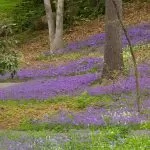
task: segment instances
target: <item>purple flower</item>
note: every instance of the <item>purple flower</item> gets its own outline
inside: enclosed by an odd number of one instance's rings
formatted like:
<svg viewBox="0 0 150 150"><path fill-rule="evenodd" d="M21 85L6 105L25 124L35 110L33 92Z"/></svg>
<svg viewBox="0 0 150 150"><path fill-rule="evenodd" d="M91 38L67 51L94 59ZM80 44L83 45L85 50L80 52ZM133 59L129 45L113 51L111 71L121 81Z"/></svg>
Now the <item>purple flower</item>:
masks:
<svg viewBox="0 0 150 150"><path fill-rule="evenodd" d="M85 40L71 43L72 44L68 44L68 46L66 48L62 49L56 51L56 53L62 54L63 53L74 52L79 51L83 48L88 47L97 47L104 46L105 42L105 33L102 33L92 36ZM127 29L132 45L136 45L137 44L150 42L150 24L146 23L148 24L142 24L132 27L130 27ZM123 35L122 39L123 45L124 47L128 45L128 42L125 36Z"/></svg>
<svg viewBox="0 0 150 150"><path fill-rule="evenodd" d="M0 92L0 99L14 99L18 100L25 99L46 99L51 98L56 96L65 95L70 95L78 93L86 89L88 85L98 78L97 77L95 74L87 74L85 75L81 75L69 77L59 77L55 79L38 79L19 84L19 85L8 87L10 88L1 89Z"/></svg>
<svg viewBox="0 0 150 150"><path fill-rule="evenodd" d="M86 90L90 95L112 94L115 94L127 92L134 91L136 87L135 84L135 77L133 76L133 72L132 70L130 76L116 82L116 83L105 86L90 87L90 84L97 79L98 76L95 74L88 74L82 75L68 76L66 77L62 75L69 74L71 73L69 72L77 72L88 70L88 68L92 68L92 64L93 66L96 60L90 59L88 63L88 65L82 61L78 63L82 66L80 66L74 70L71 70L75 68L70 67L70 71L69 69L67 70L61 66L56 75L55 79L44 78L44 73L42 78L38 79L31 80L24 83L0 90L0 99L46 99L54 97L63 95L67 95L78 94ZM150 90L150 78L149 73L150 67L146 65L140 65L139 69L140 73L140 77L139 79L140 83L140 87L142 91L146 89L146 90ZM34 74L29 74L25 72L26 73L21 76L24 77L30 76L34 77L34 76ZM43 74L38 73L35 76L39 76ZM74 66L74 63L69 66ZM83 66L85 65L86 67Z"/></svg>
<svg viewBox="0 0 150 150"><path fill-rule="evenodd" d="M77 61L73 61L66 65L62 65L58 67L51 67L47 69L40 69L42 70L34 69L25 69L18 71L17 76L15 76L19 79L33 78L35 79L43 77L55 78L59 76L68 76L74 74L79 74L84 73L89 71L93 68L97 66L100 67L103 65L103 59L101 58L84 58ZM1 81L2 80L10 78L10 74L9 76L8 74L4 76L0 76Z"/></svg>
<svg viewBox="0 0 150 150"><path fill-rule="evenodd" d="M144 100L143 105L142 106L144 110L149 109L150 111L150 99L148 100Z"/></svg>
<svg viewBox="0 0 150 150"><path fill-rule="evenodd" d="M91 95L95 95L108 94L114 94L118 93L129 92L135 90L136 86L135 85L135 77L129 77L125 79L117 82L117 83L106 86L103 86L91 87L88 89L88 93ZM140 83L140 86L141 90L146 89L150 89L150 78L148 77L143 77L145 78L141 78L139 79Z"/></svg>
<svg viewBox="0 0 150 150"><path fill-rule="evenodd" d="M112 106L113 109L108 108L110 109L98 108L90 107L85 110L78 112L59 112L58 114L45 119L41 120L42 122L53 123L67 124L80 125L88 126L93 125L99 125L118 124L129 124L142 123L147 121L147 117L144 115L139 114L136 110L132 110L125 106L116 108L117 107Z"/></svg>

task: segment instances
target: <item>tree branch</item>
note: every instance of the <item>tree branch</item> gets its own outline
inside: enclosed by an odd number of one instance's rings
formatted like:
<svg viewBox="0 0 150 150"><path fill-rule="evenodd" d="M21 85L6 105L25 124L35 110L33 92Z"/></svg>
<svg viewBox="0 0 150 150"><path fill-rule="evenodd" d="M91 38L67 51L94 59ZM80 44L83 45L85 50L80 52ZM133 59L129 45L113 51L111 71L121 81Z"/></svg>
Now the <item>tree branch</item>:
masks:
<svg viewBox="0 0 150 150"><path fill-rule="evenodd" d="M126 30L124 25L120 17L119 12L117 8L117 5L115 1L113 0L112 1L112 2L115 8L117 16L122 28L127 40L129 45L130 51L132 58L134 66L135 73L136 83L136 94L137 98L138 112L142 111L141 110L141 104L140 91L139 76L137 65L136 59L133 51L132 45L130 40L130 36L129 38L128 34L127 30Z"/></svg>

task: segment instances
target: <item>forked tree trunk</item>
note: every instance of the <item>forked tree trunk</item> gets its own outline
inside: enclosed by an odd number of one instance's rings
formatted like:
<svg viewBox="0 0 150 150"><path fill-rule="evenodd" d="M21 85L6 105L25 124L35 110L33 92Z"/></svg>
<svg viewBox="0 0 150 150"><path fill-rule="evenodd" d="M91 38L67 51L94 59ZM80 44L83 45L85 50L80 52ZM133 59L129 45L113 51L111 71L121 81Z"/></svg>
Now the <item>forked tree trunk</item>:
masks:
<svg viewBox="0 0 150 150"><path fill-rule="evenodd" d="M48 22L49 36L50 47L50 51L52 54L54 50L58 49L63 47L63 21L64 5L64 0L58 0L57 3L56 21L56 28L55 26L55 22L54 22L55 20L53 14L51 5L51 1L49 0L44 0L45 9Z"/></svg>
<svg viewBox="0 0 150 150"><path fill-rule="evenodd" d="M56 29L55 36L54 40L52 44L52 50L56 50L62 48L64 46L63 39L63 20L64 6L64 0L59 0L57 1L57 5L56 20Z"/></svg>
<svg viewBox="0 0 150 150"><path fill-rule="evenodd" d="M44 4L47 18L48 23L49 35L49 41L50 45L52 44L54 39L55 33L55 26L54 21L53 14L51 6L51 4L50 0L44 0ZM51 46L50 47L51 50Z"/></svg>
<svg viewBox="0 0 150 150"><path fill-rule="evenodd" d="M105 3L106 7L105 11L106 11L105 25L106 35L106 39L104 55L104 66L103 70L102 77L107 78L112 78L113 72L117 71L121 71L123 68L123 62L122 45L122 31L120 23L118 19L115 7L112 1L112 0L106 0ZM122 0L114 0L116 2L120 17L122 18Z"/></svg>

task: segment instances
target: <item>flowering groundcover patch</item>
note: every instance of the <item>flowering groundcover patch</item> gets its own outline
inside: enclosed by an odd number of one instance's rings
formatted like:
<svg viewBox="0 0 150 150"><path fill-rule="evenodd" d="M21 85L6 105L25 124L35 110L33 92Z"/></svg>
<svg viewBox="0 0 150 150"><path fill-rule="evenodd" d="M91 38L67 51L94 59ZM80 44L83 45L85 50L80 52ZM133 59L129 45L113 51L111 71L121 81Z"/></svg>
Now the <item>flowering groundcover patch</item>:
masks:
<svg viewBox="0 0 150 150"><path fill-rule="evenodd" d="M101 33L90 37L86 40L72 43L67 46L66 48L57 50L56 53L60 53L58 54L64 53L80 51L82 48L89 47L99 47L104 46L105 42L105 33ZM146 24L141 24L131 27L128 28L127 31L128 29L128 34L130 38L131 42L133 46L141 43L146 43L150 42L150 24L148 23L144 23ZM125 47L129 44L128 43L126 38L123 34L122 40L124 48ZM45 52L45 55L49 55L49 52Z"/></svg>
<svg viewBox="0 0 150 150"><path fill-rule="evenodd" d="M99 70L102 70L103 64L103 59L99 58L85 58L77 61L70 62L69 64L51 68L39 70L30 70L26 69L24 70L20 70L17 74L16 78L21 79L31 79L31 80L21 84L0 90L0 99L36 99L40 100L46 99L58 96L65 95L79 94L80 93L86 91L91 95L108 94L112 94L124 92L128 92L135 89L135 79L133 75L133 71L129 76L113 84L106 86L90 87L90 84L100 77L100 73L87 73L95 67L98 67ZM150 42L149 30L150 31L150 24L142 24L128 29L129 34L131 38L133 44L136 44L140 42ZM87 40L79 42L78 44L75 43L71 46L73 50L77 48L79 49L86 45L91 46L100 46L99 43L104 44L104 40L105 34L99 34L92 37ZM150 69L149 65L144 64L138 67L141 74L139 80L141 89L150 89ZM4 76L0 76L0 80L6 79L10 76L8 75ZM123 39L125 46L126 44L126 40L124 36Z"/></svg>
<svg viewBox="0 0 150 150"><path fill-rule="evenodd" d="M32 99L41 100L50 98L62 95L72 95L82 91L91 83L98 78L97 77L95 74L84 74L86 75L82 75L67 77L59 77L56 79L39 79L26 82L21 84L17 86L13 86L8 88L2 89L0 91L0 98L1 100L10 99L14 99L18 100L25 99Z"/></svg>
<svg viewBox="0 0 150 150"><path fill-rule="evenodd" d="M77 61L73 61L65 65L63 65L56 67L52 67L45 69L25 69L18 71L15 77L15 78L20 79L31 79L46 78L44 77L50 78L54 78L62 76L67 76L79 74L85 73L89 71L93 68L96 67L101 68L103 65L103 59L101 58L84 58ZM3 75L5 76L0 75L0 80L5 80L10 78L10 76L9 74Z"/></svg>
<svg viewBox="0 0 150 150"><path fill-rule="evenodd" d="M111 94L115 94L125 92L129 92L133 90L135 90L135 78L133 75L133 71L130 72L132 72L129 77L127 77L115 83L110 85L104 86L91 87L90 84L93 82L97 79L98 79L99 75L98 73L90 73L81 75L67 76L59 76L54 79L43 78L39 79L34 79L21 84L10 87L3 89L0 90L0 98L1 100L6 99L36 99L41 100L50 98L63 95L71 95L78 94L82 92L86 91L91 95ZM150 66L145 64L146 65L143 65L139 66L140 76L140 80L139 78L141 90L142 89L143 90L147 89L148 91L150 88ZM78 71L78 67L76 68L77 72L83 70L87 70L92 68L92 65L95 66L95 62L94 64L90 65L85 68L81 69L79 64L79 69ZM71 70L66 70L66 74L72 72L72 67ZM63 71L63 74L65 74L65 71ZM27 75L28 77L28 73L27 71ZM96 62L99 63L99 61ZM26 74L23 75L26 76Z"/></svg>
<svg viewBox="0 0 150 150"><path fill-rule="evenodd" d="M75 112L59 112L57 115L51 116L48 118L44 118L44 119L39 121L40 123L59 124L64 124L81 125L88 126L97 125L95 126L104 125L116 125L120 124L124 125L129 124L133 124L144 123L148 121L148 119L147 115L143 114L139 114L136 107L132 109L127 106L123 105L122 106L117 108L113 108L117 104L113 104L109 109L101 108L88 107L87 109L79 112L73 113ZM150 100L148 100L145 102L149 104ZM150 105L148 105L149 108L150 110ZM145 107L142 108L145 109ZM143 107L145 104L144 102L144 104Z"/></svg>

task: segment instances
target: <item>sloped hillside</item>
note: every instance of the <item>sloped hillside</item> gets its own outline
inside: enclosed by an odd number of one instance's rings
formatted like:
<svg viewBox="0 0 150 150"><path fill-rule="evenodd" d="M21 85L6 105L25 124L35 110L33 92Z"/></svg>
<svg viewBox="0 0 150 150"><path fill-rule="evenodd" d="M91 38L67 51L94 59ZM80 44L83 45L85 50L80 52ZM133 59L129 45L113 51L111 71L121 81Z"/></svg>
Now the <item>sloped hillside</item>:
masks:
<svg viewBox="0 0 150 150"><path fill-rule="evenodd" d="M41 31L32 33L30 33L32 36L32 40L30 36L30 38L31 40L21 45L18 50L20 52L22 52L22 66L25 67L33 67L42 66L39 64L43 63L45 64L50 63L50 61L38 59L42 52L47 51L48 51L49 48L48 43L48 32L46 29L45 31ZM65 32L64 37L66 44L69 43L77 41L84 40L91 36L99 33L104 32L104 19L103 17L99 17L98 19L80 22L79 25L73 27L69 30ZM150 4L148 3L128 3L124 4L124 22L126 26L130 26L141 23L148 22L150 21ZM56 60L51 62L53 64L60 64L61 62L61 60ZM63 59L62 64L64 61Z"/></svg>

